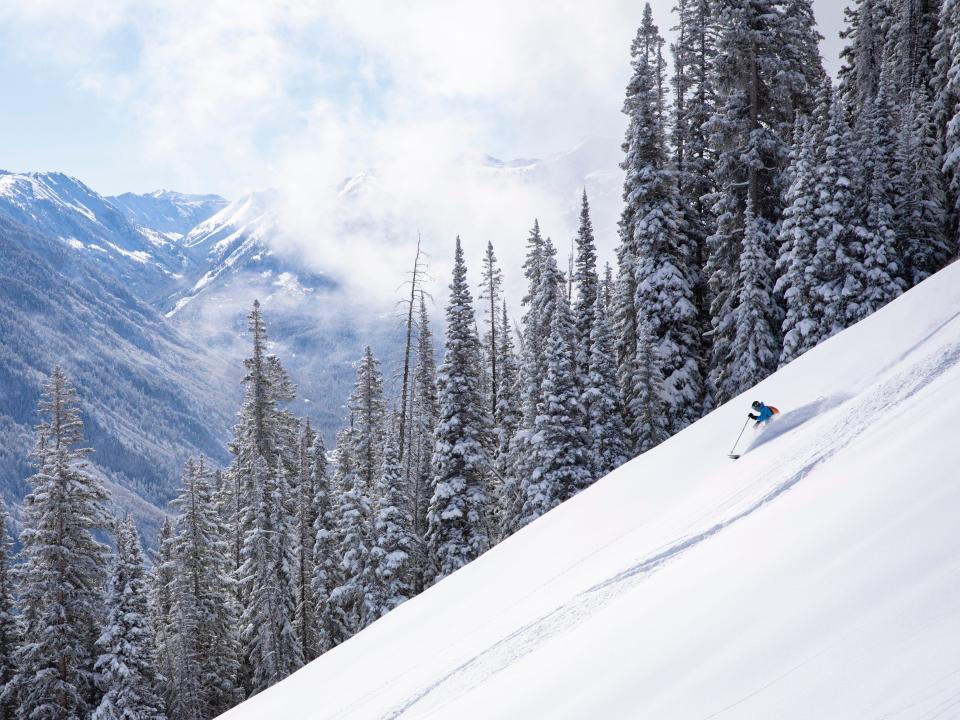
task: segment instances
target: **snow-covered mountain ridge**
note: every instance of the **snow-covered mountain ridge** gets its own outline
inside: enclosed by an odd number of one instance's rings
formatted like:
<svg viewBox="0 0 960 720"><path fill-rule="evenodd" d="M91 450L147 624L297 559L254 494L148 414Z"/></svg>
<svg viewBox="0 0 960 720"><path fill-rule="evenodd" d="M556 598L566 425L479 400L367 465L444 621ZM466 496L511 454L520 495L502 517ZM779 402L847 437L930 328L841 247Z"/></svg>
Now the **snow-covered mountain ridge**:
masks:
<svg viewBox="0 0 960 720"><path fill-rule="evenodd" d="M224 198L214 194L198 195L191 195L168 190L158 190L147 194L124 193L120 195L105 198L123 212L130 221L142 227L151 229L171 238L178 238L183 236L211 215L229 204Z"/></svg>
<svg viewBox="0 0 960 720"><path fill-rule="evenodd" d="M281 241L283 198L276 190L252 192L230 201L215 195L189 195L168 190L104 197L80 180L59 172L0 172L0 304L9 315L0 324L0 344L5 365L0 369L0 426L10 440L1 449L0 491L15 502L22 496L31 468L27 460L40 381L60 359L88 406L93 463L118 486L160 503L178 482L179 466L186 453L202 451L216 459L224 459L223 439L239 398L238 380L247 348L245 317L254 298L259 298L265 310L272 350L281 356L299 388L295 412L309 414L330 442L342 421L342 408L353 379L353 364L369 343L387 367L395 365L402 345L399 323L389 312L355 312L352 299L325 265L323 247L309 263ZM574 222L580 189L600 167L616 168L615 143L589 139L568 152L540 160L504 161L476 156L463 160L471 172L495 182L532 184L568 198ZM377 205L386 191L375 169L347 179L335 190L353 232L376 238L400 234L391 216L368 217L364 209ZM615 218L619 181L594 185L590 179L597 216ZM153 424L143 415L144 404L151 406ZM29 289L23 283L24 267L32 279Z"/></svg>
<svg viewBox="0 0 960 720"><path fill-rule="evenodd" d="M960 409L954 401L960 389L960 264L953 264L864 321L831 339L652 451L638 458L290 677L223 716L231 720L262 718L636 718L942 718L956 716L960 662L960 535L957 528ZM775 404L784 415L760 434L748 429L741 460L726 458L754 398Z"/></svg>

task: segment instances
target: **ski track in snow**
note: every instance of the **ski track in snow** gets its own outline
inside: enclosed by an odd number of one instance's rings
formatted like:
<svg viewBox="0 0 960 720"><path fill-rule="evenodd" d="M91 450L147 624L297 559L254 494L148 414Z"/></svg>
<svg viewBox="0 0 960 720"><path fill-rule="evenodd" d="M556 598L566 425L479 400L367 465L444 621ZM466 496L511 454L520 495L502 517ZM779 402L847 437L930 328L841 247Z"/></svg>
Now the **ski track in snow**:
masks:
<svg viewBox="0 0 960 720"><path fill-rule="evenodd" d="M437 679L382 716L382 720L398 720L421 704L419 717L431 716L498 673L547 644L550 640L572 631L616 598L647 578L667 563L776 500L795 486L819 465L845 448L879 419L890 418L883 412L916 395L960 360L960 343L946 345L890 378L866 389L858 398L837 397L819 400L797 410L799 422L791 423L775 435L764 440L763 445L773 441L784 432L812 419L816 414L840 408L845 409L827 429L819 434L811 447L788 458L778 458L757 475L761 480L734 494L697 522L703 528L658 549L615 575L575 595L566 603L514 631ZM960 694L950 691L950 685L935 692L943 700L924 717L934 720L960 706ZM718 716L774 685L790 673L786 673L763 684L740 700L709 717ZM432 699L431 708L422 706L427 699ZM784 467L795 469L784 477ZM585 562L585 558L565 572ZM948 322L937 328L931 335L943 328Z"/></svg>

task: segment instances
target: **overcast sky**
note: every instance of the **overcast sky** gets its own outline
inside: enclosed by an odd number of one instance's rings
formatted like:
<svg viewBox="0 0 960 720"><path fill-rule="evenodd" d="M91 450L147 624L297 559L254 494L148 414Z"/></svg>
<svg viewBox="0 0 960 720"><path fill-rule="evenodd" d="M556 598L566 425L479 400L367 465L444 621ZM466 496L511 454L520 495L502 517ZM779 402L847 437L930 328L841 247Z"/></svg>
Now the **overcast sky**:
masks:
<svg viewBox="0 0 960 720"><path fill-rule="evenodd" d="M322 164L322 171L309 174L315 180L341 178L368 167L436 154L484 152L503 158L540 156L569 148L585 135L619 138L625 123L619 109L628 72L628 48L644 6L636 0L539 0L429 1L406 3L347 0L88 0L82 4L66 0L0 1L0 71L4 80L4 112L0 114L0 167L12 170L61 170L77 176L105 194L167 187L192 192L217 192L233 198L246 189L281 184L305 162ZM835 70L842 0L815 0L829 69ZM665 34L672 25L671 0L653 0L655 19Z"/></svg>

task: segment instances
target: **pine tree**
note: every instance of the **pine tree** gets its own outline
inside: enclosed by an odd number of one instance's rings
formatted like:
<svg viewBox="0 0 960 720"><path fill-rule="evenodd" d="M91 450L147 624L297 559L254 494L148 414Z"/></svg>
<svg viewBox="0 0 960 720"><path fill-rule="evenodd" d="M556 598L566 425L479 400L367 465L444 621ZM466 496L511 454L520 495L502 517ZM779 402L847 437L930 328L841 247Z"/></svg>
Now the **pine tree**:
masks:
<svg viewBox="0 0 960 720"><path fill-rule="evenodd" d="M960 2L956 0L944 0L940 15L934 51L935 61L933 88L936 94L934 114L943 153L943 172L946 178L951 219L948 238L955 248L960 239L960 170Z"/></svg>
<svg viewBox="0 0 960 720"><path fill-rule="evenodd" d="M576 327L576 371L580 377L579 382L584 382L588 376L591 351L591 333L593 328L600 287L599 277L597 273L597 254L586 189L582 196L579 226L576 242L576 267L573 277L577 290L576 300L574 306L574 320Z"/></svg>
<svg viewBox="0 0 960 720"><path fill-rule="evenodd" d="M890 3L886 0L856 0L855 7L845 9L846 28L839 35L848 41L841 53L844 62L838 73L840 92L855 116L863 112L874 96L880 83L880 72L884 61L890 23Z"/></svg>
<svg viewBox="0 0 960 720"><path fill-rule="evenodd" d="M240 581L246 601L241 618L241 639L252 670L252 693L258 693L292 673L303 664L302 650L294 628L295 596L293 572L294 557L289 540L289 518L287 514L285 492L286 480L282 462L278 459L275 470L271 470L264 458L255 458L253 476L255 491L243 547L243 564L240 571Z"/></svg>
<svg viewBox="0 0 960 720"><path fill-rule="evenodd" d="M904 271L897 248L894 212L895 193L894 176L897 129L895 123L896 112L887 73L883 71L876 95L869 103L864 117L862 166L865 180L866 234L864 238L864 269L866 278L863 297L858 307L857 320L865 318L898 296L905 288Z"/></svg>
<svg viewBox="0 0 960 720"><path fill-rule="evenodd" d="M629 435L624 422L624 411L622 395L618 381L613 351L613 344L604 301L602 294L598 302L591 334L591 351L589 369L589 381L581 399L586 412L593 478L598 479L615 469L631 458Z"/></svg>
<svg viewBox="0 0 960 720"><path fill-rule="evenodd" d="M165 720L165 715L156 688L156 681L151 654L154 640L148 617L146 574L144 568L140 540L132 521L128 519L116 525L116 552L112 560L106 595L107 616L105 625L97 643L101 653L94 667L101 673L100 682L106 692L91 716L92 720Z"/></svg>
<svg viewBox="0 0 960 720"><path fill-rule="evenodd" d="M380 500L374 523L374 538L371 560L375 565L376 578L379 582L380 614L385 614L414 595L414 557L415 545L410 507L404 492L402 467L394 444L388 441L384 455L384 466L381 476Z"/></svg>
<svg viewBox="0 0 960 720"><path fill-rule="evenodd" d="M642 55L634 61L634 72L624 110L631 117L625 145L626 157L622 165L626 172L624 191L625 206L620 225L621 247L618 251L625 288L633 288L633 296L623 295L620 300L629 306L621 309L621 343L628 348L634 341L637 324L644 324L652 336L656 351L654 359L661 363L661 374L665 377L663 402L669 426L675 433L699 418L703 390L699 364L700 357L698 315L695 298L698 270L695 266L695 244L687 236L684 214L677 201L675 171L669 167L660 102L656 89L659 81Z"/></svg>
<svg viewBox="0 0 960 720"><path fill-rule="evenodd" d="M416 545L414 549L416 571L414 579L416 592L422 591L426 581L427 551L426 546L427 524L427 512L432 490L432 456L434 440L433 435L437 420L436 368L435 351L425 301L421 295L418 328L416 362L412 411L410 451L405 459L408 468L407 474L410 479L411 511Z"/></svg>
<svg viewBox="0 0 960 720"><path fill-rule="evenodd" d="M11 566L12 541L7 527L9 520L5 504L0 499L0 720L13 720L16 716L16 705L13 698L7 697L2 689L7 687L15 674L14 654L20 638L17 618L14 611L14 599L13 574Z"/></svg>
<svg viewBox="0 0 960 720"><path fill-rule="evenodd" d="M349 400L348 405L353 421L352 439L354 443L353 454L355 470L361 482L368 492L377 486L383 463L383 451L386 438L386 404L379 362L373 354L371 348L367 346L357 366L357 378L354 390Z"/></svg>
<svg viewBox="0 0 960 720"><path fill-rule="evenodd" d="M816 248L813 260L813 271L816 285L814 309L819 326L814 342L818 343L855 322L858 305L863 295L866 278L863 267L863 237L867 233L860 220L857 200L860 194L856 167L858 163L851 128L847 125L845 101L838 95L831 106L825 141L824 158L818 168L815 188Z"/></svg>
<svg viewBox="0 0 960 720"><path fill-rule="evenodd" d="M438 375L438 419L433 457L433 491L428 512L428 548L435 581L449 575L487 550L492 542L488 525L490 505L488 490L489 473L487 448L489 440L478 377L480 350L475 330L474 313L459 236L456 242L454 267L446 316L447 325L444 360Z"/></svg>
<svg viewBox="0 0 960 720"><path fill-rule="evenodd" d="M557 301L552 309L551 332L548 341L547 372L542 383L542 398L533 427L536 439L531 460L532 472L523 484L524 503L521 524L527 524L555 507L589 485L593 478L587 430L584 426L585 411L580 401L576 378L573 343L576 331L567 302Z"/></svg>
<svg viewBox="0 0 960 720"><path fill-rule="evenodd" d="M714 169L715 153L706 130L707 123L716 111L718 99L715 91L713 70L718 32L714 3L709 0L678 0L675 10L677 14L676 41L671 47L674 60L674 114L673 133L674 163L676 170L678 203L684 212L686 233L692 246L692 255L688 261L694 281L694 303L697 310L697 325L702 338L710 330L710 297L703 271L707 254L706 242L707 230L713 223L710 209L703 199L714 191L712 180ZM699 375L704 378L708 372L706 352L701 348Z"/></svg>
<svg viewBox="0 0 960 720"><path fill-rule="evenodd" d="M678 0L675 10L678 16L677 39L672 48L674 60L674 89L675 93L673 145L675 152L674 162L678 176L678 189L683 204L691 207L699 219L707 220L709 209L701 199L712 191L713 152L705 126L715 112L717 103L713 71L718 30L711 0Z"/></svg>
<svg viewBox="0 0 960 720"><path fill-rule="evenodd" d="M778 277L775 287L776 293L784 298L786 310L782 328L783 344L779 364L785 365L816 345L820 340L817 306L817 279L814 274L813 259L816 252L816 189L815 126L805 121L798 121L796 158L792 170L793 179L786 198L787 205L780 231L780 256L777 263Z"/></svg>
<svg viewBox="0 0 960 720"><path fill-rule="evenodd" d="M223 535L223 525L213 500L212 475L202 455L197 462L189 460L184 471L182 492L172 503L176 514L171 556L174 573L171 592L172 611L179 624L173 628L180 657L188 662L174 666L174 687L189 689L174 699L176 715L197 712L204 717L212 717L224 712L242 699L239 688L240 652L236 629L238 619L230 575L229 547Z"/></svg>
<svg viewBox="0 0 960 720"><path fill-rule="evenodd" d="M780 0L778 9L780 14L778 33L778 60L780 65L781 81L774 87L791 109L790 118L791 125L798 115L816 116L814 111L818 100L817 95L830 79L824 69L819 45L824 38L818 31L812 0Z"/></svg>
<svg viewBox="0 0 960 720"><path fill-rule="evenodd" d="M766 252L767 240L764 234L764 223L753 214L752 208L748 203L742 244L743 249L740 259L739 298L734 313L736 328L732 349L735 362L731 364L729 376L721 376L721 387L727 396L732 397L758 383L776 369L779 356L774 325L779 325L780 321L776 304L773 300L773 288L774 266Z"/></svg>
<svg viewBox="0 0 960 720"><path fill-rule="evenodd" d="M895 180L896 205L894 209L895 231L904 266L904 279L908 286L913 286L944 267L955 254L957 248L947 241L947 224L946 197L934 125L931 121L931 108L918 91L904 110L903 130L899 135L896 159L897 176Z"/></svg>
<svg viewBox="0 0 960 720"><path fill-rule="evenodd" d="M24 635L14 657L17 669L4 695L15 700L19 719L84 717L96 700L95 645L102 616L104 582L107 548L95 539L92 532L108 528L107 491L86 469L84 459L89 451L83 447L83 429L76 392L58 366L44 386L37 410L44 419L37 428L38 443L33 455L40 469L30 480L31 491L24 500L24 526L20 536L22 564L16 569Z"/></svg>
<svg viewBox="0 0 960 720"><path fill-rule="evenodd" d="M651 164L646 156L651 146L661 153L664 146L664 138L651 136L655 132L662 132L663 126L659 121L663 111L663 98L657 95L656 89L659 67L654 50L662 41L647 3L644 9L644 19L631 45L631 64L633 72L627 87L622 112L630 118L622 146L625 156L620 166L625 172L623 194L624 205L619 223L620 244L617 249L618 274L615 307L617 330L617 356L621 384L625 392L629 386L627 367L631 366L636 347L639 319L636 313L635 299L637 292L637 249L634 239L636 228L644 223L643 213L646 208L641 201L647 196L648 180L644 172Z"/></svg>
<svg viewBox="0 0 960 720"><path fill-rule="evenodd" d="M297 420L281 407L294 399L295 389L278 358L268 353L266 327L260 308L259 301L255 301L248 317L248 326L252 342L252 355L244 361L246 373L243 379L244 401L238 413L230 449L235 456L229 473L233 483L232 489L234 510L230 523L232 532L233 570L235 577L239 577L244 541L252 528L251 523L255 516L251 510L258 493L256 464L260 459L270 468L276 468L278 462L284 462L291 471L295 465L295 457L291 457L289 451L296 447ZM242 603L243 584L237 584L238 600ZM251 668L243 668L243 674L248 675Z"/></svg>
<svg viewBox="0 0 960 720"><path fill-rule="evenodd" d="M337 554L339 561L338 572L340 583L331 593L329 600L337 627L337 637L345 640L379 617L380 598L375 565L371 559L374 508L371 499L372 488L366 484L355 463L354 453L358 445L350 430L339 436L336 451L336 484L338 489ZM348 442L351 447L341 449L340 441Z"/></svg>
<svg viewBox="0 0 960 720"><path fill-rule="evenodd" d="M541 309L535 303L535 296L544 283L541 275L543 266L543 257L545 249L545 242L541 235L538 221L535 221L526 243L527 251L524 263L524 275L527 281L527 290L522 300L522 304L526 309L521 319L524 356L534 360L533 364L524 363L523 371L527 376L525 380L525 392L533 394L528 399L535 407L539 399L539 381L545 368L543 361L548 327L540 317Z"/></svg>
<svg viewBox="0 0 960 720"><path fill-rule="evenodd" d="M549 238L543 240L539 235L539 228L536 224L528 242L528 250L525 266L529 289L522 302L527 308L522 320L522 342L518 384L519 424L511 439L506 464L506 473L502 478L498 488L499 535L505 538L539 515L539 511L529 512L527 508L531 494L526 487L536 471L537 444L540 440L535 426L545 399L543 385L548 371L549 343L552 317L558 304L568 304L563 291L564 279L557 266L555 249Z"/></svg>
<svg viewBox="0 0 960 720"><path fill-rule="evenodd" d="M502 527L508 506L506 488L510 482L511 464L510 452L514 438L523 420L519 402L523 390L520 370L514 347L513 334L508 317L506 301L502 305L498 353L501 373L501 385L504 390L498 398L498 407L494 419L497 449L493 471L495 482L493 493L496 503L493 524L498 530Z"/></svg>
<svg viewBox="0 0 960 720"><path fill-rule="evenodd" d="M496 413L500 380L499 375L497 345L498 347L498 309L503 293L502 287L503 283L502 273L498 266L492 242L488 242L482 263L482 272L481 291L478 299L483 302L485 331L482 341L483 353L485 361L484 366L489 369L489 405L491 418Z"/></svg>
<svg viewBox="0 0 960 720"><path fill-rule="evenodd" d="M661 373L659 357L657 355L652 335L645 325L639 325L636 352L628 367L630 371L630 391L631 405L628 412L632 420L630 434L634 443L634 451L638 456L669 438L668 421L664 414L664 406L662 400L664 379Z"/></svg>
<svg viewBox="0 0 960 720"><path fill-rule="evenodd" d="M322 440L318 434L315 442L313 455L314 467L315 506L317 514L314 527L315 532L313 566L311 586L315 609L316 646L318 654L324 653L343 640L337 620L336 608L331 601L331 595L340 583L337 526L340 513L338 500L328 473ZM349 438L343 432L338 436L336 447L338 476L345 472L343 468L343 455L349 456Z"/></svg>
<svg viewBox="0 0 960 720"><path fill-rule="evenodd" d="M315 610L316 604L312 593L315 529L318 512L317 505L317 460L313 455L318 451L324 453L322 441L313 431L308 417L304 422L301 429L298 446L298 465L294 489L296 505L294 522L296 533L295 543L296 565L295 580L296 610L295 621L304 659L307 663L318 656ZM325 468L325 457L319 461Z"/></svg>
<svg viewBox="0 0 960 720"><path fill-rule="evenodd" d="M908 102L917 91L924 91L929 88L934 68L934 43L938 26L938 16L943 0L897 0L889 5L889 27L886 33L887 41L885 53L892 61L893 74L891 80L895 97L900 102Z"/></svg>
<svg viewBox="0 0 960 720"><path fill-rule="evenodd" d="M812 113L824 76L815 44L816 32L811 26L812 14L802 1L782 5L772 0L720 0L718 17L722 30L718 44L716 82L721 101L707 128L719 153L714 173L715 191L709 198L716 220L715 232L707 239L709 254L706 269L712 297L712 347L710 390L715 402L727 401L738 384L723 380L736 376L740 359L733 350L738 327L735 312L744 289L739 283L742 245L746 233L747 205L751 207L756 236L763 238L765 255L774 255L773 238L788 180L786 173L790 152L789 140L797 113ZM779 320L771 327L770 345L778 345Z"/></svg>
<svg viewBox="0 0 960 720"><path fill-rule="evenodd" d="M179 720L181 719L176 713L176 690L175 686L178 631L173 604L173 587L176 574L174 559L174 545L175 535L172 523L169 517L165 517L159 533L157 549L153 558L153 567L150 579L149 604L154 641L153 665L156 673L157 684L163 698L167 716Z"/></svg>

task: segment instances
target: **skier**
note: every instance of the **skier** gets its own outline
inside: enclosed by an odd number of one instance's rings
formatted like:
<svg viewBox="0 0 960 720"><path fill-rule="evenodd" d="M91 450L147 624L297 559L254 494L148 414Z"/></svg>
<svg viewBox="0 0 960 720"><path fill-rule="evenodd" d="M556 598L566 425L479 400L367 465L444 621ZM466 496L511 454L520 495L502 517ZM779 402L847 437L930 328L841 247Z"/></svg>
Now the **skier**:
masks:
<svg viewBox="0 0 960 720"><path fill-rule="evenodd" d="M758 414L749 413L748 416L750 419L755 420L755 427L758 427L770 421L779 411L775 407L766 405L760 401L754 401L752 404L752 408Z"/></svg>

